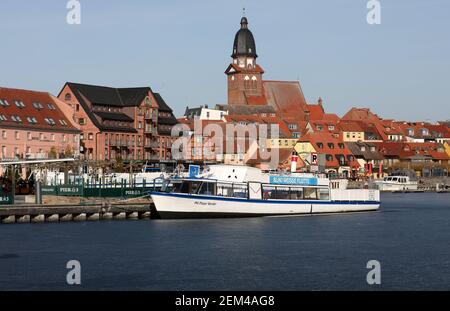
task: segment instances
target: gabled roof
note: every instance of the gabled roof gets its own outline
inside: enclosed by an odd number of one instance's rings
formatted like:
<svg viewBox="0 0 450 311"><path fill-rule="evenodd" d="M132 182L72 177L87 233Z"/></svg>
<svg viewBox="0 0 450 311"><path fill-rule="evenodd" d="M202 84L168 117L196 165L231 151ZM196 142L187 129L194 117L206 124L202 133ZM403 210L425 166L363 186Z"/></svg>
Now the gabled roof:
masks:
<svg viewBox="0 0 450 311"><path fill-rule="evenodd" d="M294 114L298 115L299 120L305 120L305 111L307 110L307 106L306 101L299 82L297 81L263 81L263 86L268 104L275 108L276 112L282 117L286 115L290 115Z"/></svg>
<svg viewBox="0 0 450 311"><path fill-rule="evenodd" d="M157 102L159 109L159 111L168 112L172 112L172 110L166 103L162 97L159 93L153 93L154 96Z"/></svg>
<svg viewBox="0 0 450 311"><path fill-rule="evenodd" d="M0 87L0 100L4 103L0 107L0 116L4 116L7 120L0 120L0 127L7 127L25 129L29 130L59 132L78 133L79 131L62 111L63 107L60 108L60 105L66 105L50 94L46 92L41 92L28 90L7 88ZM16 100L24 103L24 107L18 107L15 103ZM39 108L36 108L32 103L40 103ZM30 117L33 122L30 122Z"/></svg>
<svg viewBox="0 0 450 311"><path fill-rule="evenodd" d="M322 105L318 104L309 104L307 105L307 109L309 112L309 120L322 120L325 113L325 112Z"/></svg>

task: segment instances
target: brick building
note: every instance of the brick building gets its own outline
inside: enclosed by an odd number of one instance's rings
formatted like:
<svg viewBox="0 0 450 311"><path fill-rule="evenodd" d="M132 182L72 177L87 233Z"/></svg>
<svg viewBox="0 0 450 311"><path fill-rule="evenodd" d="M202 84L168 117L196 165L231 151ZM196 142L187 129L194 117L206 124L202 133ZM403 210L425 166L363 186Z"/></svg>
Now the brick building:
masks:
<svg viewBox="0 0 450 311"><path fill-rule="evenodd" d="M169 145L171 126L177 122L170 108L158 93L154 93L150 87L130 88L117 88L67 82L64 86L57 97L66 103L71 109L70 116L77 125L81 132L80 138L84 158L88 160L110 160L120 158L128 160L164 160L170 158Z"/></svg>

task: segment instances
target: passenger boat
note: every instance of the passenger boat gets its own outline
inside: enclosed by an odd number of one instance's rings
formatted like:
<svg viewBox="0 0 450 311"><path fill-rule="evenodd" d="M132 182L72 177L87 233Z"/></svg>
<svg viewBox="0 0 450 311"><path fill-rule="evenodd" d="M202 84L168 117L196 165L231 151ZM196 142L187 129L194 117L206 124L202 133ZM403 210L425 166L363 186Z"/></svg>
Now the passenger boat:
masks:
<svg viewBox="0 0 450 311"><path fill-rule="evenodd" d="M380 205L380 197L379 190L373 189L346 189L346 180L331 180L308 174L291 174L287 175L273 174L263 174L258 168L224 165L213 165L207 173L187 178L174 178L166 181L161 191L150 192L157 218L212 218L270 216L312 214L370 211L377 210Z"/></svg>
<svg viewBox="0 0 450 311"><path fill-rule="evenodd" d="M375 182L378 187L379 191L401 191L414 190L418 190L418 183L416 180L412 180L408 175L394 175L386 177L382 180L378 181Z"/></svg>

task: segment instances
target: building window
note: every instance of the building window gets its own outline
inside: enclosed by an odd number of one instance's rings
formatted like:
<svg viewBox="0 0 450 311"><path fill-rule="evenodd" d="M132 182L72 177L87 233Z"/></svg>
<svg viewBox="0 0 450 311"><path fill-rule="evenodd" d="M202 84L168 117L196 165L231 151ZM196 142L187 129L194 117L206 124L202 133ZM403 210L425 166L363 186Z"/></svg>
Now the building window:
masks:
<svg viewBox="0 0 450 311"><path fill-rule="evenodd" d="M42 104L39 102L35 102L32 104L35 109L40 110L44 108Z"/></svg>
<svg viewBox="0 0 450 311"><path fill-rule="evenodd" d="M44 140L44 136L43 133L40 133L39 136L39 140L42 140L40 141Z"/></svg>
<svg viewBox="0 0 450 311"><path fill-rule="evenodd" d="M20 139L20 135L19 131L15 131L15 139L18 140Z"/></svg>
<svg viewBox="0 0 450 311"><path fill-rule="evenodd" d="M296 130L297 128L297 124L288 124L289 131L290 130Z"/></svg>
<svg viewBox="0 0 450 311"><path fill-rule="evenodd" d="M76 109L75 109L78 113L79 109L79 104L76 104Z"/></svg>
<svg viewBox="0 0 450 311"><path fill-rule="evenodd" d="M65 99L66 101L70 101L71 99L72 98L70 93L66 93L65 95Z"/></svg>
<svg viewBox="0 0 450 311"><path fill-rule="evenodd" d="M19 100L15 100L14 102L17 107L23 109L21 108L25 108L25 103L24 105L23 101Z"/></svg>
<svg viewBox="0 0 450 311"><path fill-rule="evenodd" d="M5 139L7 138L7 133L4 129L2 132L2 138Z"/></svg>
<svg viewBox="0 0 450 311"><path fill-rule="evenodd" d="M55 141L55 136L56 135L52 134L51 134L50 138L51 136L51 141Z"/></svg>
<svg viewBox="0 0 450 311"><path fill-rule="evenodd" d="M317 127L316 127L318 131L320 131L324 128L323 127L322 125L317 125Z"/></svg>
<svg viewBox="0 0 450 311"><path fill-rule="evenodd" d="M93 140L93 133L89 133L88 136L88 140Z"/></svg>
<svg viewBox="0 0 450 311"><path fill-rule="evenodd" d="M82 125L86 125L86 121L85 118L79 118L79 124Z"/></svg>
<svg viewBox="0 0 450 311"><path fill-rule="evenodd" d="M32 140L31 132L27 132L27 138L28 140Z"/></svg>

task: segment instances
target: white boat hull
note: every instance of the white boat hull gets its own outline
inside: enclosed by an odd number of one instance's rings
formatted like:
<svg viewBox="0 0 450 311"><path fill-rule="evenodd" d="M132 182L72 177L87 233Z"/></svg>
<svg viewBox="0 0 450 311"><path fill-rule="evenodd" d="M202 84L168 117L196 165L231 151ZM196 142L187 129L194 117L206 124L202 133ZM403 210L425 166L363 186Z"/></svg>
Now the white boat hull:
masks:
<svg viewBox="0 0 450 311"><path fill-rule="evenodd" d="M382 182L378 184L378 189L381 191L387 191L385 192L394 191L399 191L414 190L418 190L418 184L416 183L405 184L397 183L388 183Z"/></svg>
<svg viewBox="0 0 450 311"><path fill-rule="evenodd" d="M237 198L210 196L153 192L151 195L157 213L160 218L193 218L238 217L272 216L281 215L292 215L330 213L373 211L378 209L380 205L380 201L321 201L317 200L313 201L304 200L300 201L286 200L258 200Z"/></svg>

